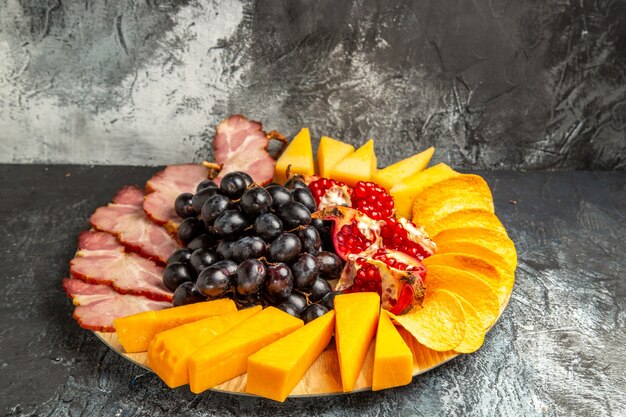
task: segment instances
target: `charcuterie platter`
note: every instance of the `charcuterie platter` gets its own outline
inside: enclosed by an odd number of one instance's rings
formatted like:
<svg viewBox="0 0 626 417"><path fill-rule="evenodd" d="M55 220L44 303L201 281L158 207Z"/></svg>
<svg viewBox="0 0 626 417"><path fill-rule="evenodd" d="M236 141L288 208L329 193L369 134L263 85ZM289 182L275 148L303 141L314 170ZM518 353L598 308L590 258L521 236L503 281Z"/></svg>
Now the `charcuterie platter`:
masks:
<svg viewBox="0 0 626 417"><path fill-rule="evenodd" d="M431 148L379 170L372 139L359 147L323 136L314 159L309 130L304 127L290 142L277 132L264 133L261 124L236 114L217 125L214 146L215 162L169 166L154 175L144 187L126 186L105 206L98 208L90 218L92 228L80 234L77 253L62 284L76 306L74 316L82 327L92 330L104 343L131 361L154 372L171 388L188 384L194 394L209 389L227 392L252 394L283 402L288 397L386 389L410 383L411 379L459 355L476 351L507 305L513 287L517 256L515 247L495 213L490 188L481 176L459 173L443 163L427 167L435 149ZM287 146L274 160L266 149L273 138Z"/></svg>

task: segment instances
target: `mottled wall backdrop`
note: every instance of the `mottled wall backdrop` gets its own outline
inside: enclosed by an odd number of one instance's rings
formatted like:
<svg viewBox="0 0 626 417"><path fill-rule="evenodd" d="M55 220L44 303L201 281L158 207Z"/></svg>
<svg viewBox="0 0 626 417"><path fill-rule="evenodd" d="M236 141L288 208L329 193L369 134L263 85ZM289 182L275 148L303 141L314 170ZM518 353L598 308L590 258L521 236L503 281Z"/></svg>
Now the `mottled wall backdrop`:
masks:
<svg viewBox="0 0 626 417"><path fill-rule="evenodd" d="M357 144L373 136L382 164L433 144L439 149L436 158L458 167L626 169L626 1L455 0L249 1L82 0L0 0L0 162L31 162L121 164L162 164L209 158L213 125L230 113L242 113L263 121L267 127L291 136L302 126L310 126L315 135L328 134Z"/></svg>

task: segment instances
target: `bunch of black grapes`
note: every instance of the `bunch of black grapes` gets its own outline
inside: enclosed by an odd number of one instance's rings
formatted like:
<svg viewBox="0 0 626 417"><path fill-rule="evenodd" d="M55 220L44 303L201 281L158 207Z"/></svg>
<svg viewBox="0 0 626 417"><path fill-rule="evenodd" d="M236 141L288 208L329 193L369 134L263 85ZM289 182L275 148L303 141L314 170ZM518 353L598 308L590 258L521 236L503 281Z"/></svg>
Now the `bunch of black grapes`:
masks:
<svg viewBox="0 0 626 417"><path fill-rule="evenodd" d="M321 233L327 241L329 224L310 217L316 209L315 200L306 184L295 176L283 186L272 184L262 187L255 184L250 176L243 172L233 172L224 176L219 186L209 179L198 184L196 194L184 193L177 197L175 204L176 213L183 218L178 230L179 239L187 246L173 253L168 260L163 277L164 285L174 292L174 306L227 297L234 299L240 309L255 305L271 305L308 322L324 314L333 307L334 292L328 281L339 277L343 267L342 262L330 247L322 247Z"/></svg>

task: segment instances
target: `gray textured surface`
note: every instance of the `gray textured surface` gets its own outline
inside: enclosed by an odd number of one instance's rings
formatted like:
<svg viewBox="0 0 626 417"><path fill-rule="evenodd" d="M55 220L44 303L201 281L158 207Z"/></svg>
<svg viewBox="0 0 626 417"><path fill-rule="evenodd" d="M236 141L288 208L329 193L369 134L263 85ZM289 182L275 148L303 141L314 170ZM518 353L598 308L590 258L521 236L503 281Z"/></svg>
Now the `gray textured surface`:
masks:
<svg viewBox="0 0 626 417"><path fill-rule="evenodd" d="M213 126L228 114L240 112L263 121L271 128L292 136L301 126L310 126L315 136L327 134L359 144L369 137L377 138L377 151L386 162L434 144L439 150L436 159L471 168L533 168L626 169L626 3L622 1L445 0L441 1L338 1L220 0L207 1L143 0L78 1L0 0L0 162L38 162L155 165L208 158Z"/></svg>
<svg viewBox="0 0 626 417"><path fill-rule="evenodd" d="M445 415L490 416L626 416L626 355L623 348L626 344L626 256L623 239L626 234L626 173L482 172L493 190L496 210L518 248L520 262L515 287L507 310L486 338L485 345L475 354L461 356L429 373L419 376L406 387L375 393L364 393L318 399L288 400L283 406L266 400L211 393L195 396L184 387L171 391L155 377L110 351L90 332L80 329L71 317L72 305L61 289L60 280L68 271L68 262L75 250L77 232L86 228L89 214L98 206L107 202L118 188L127 183L142 183L154 172L155 168L0 165L0 219L0 383L0 414L12 415L87 416L277 416L331 415L336 416L441 416Z"/></svg>

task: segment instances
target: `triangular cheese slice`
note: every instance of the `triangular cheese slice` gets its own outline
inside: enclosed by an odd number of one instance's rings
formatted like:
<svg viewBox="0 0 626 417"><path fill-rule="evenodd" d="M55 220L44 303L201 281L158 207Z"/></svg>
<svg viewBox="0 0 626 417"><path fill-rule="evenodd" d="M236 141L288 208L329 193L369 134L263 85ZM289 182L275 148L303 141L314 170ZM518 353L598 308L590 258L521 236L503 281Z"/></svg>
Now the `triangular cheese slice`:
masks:
<svg viewBox="0 0 626 417"><path fill-rule="evenodd" d="M371 292L362 292L337 295L334 300L336 317L335 326L335 338L339 360L343 391L348 392L353 390L362 367L367 353L377 328L380 306L380 298L378 294Z"/></svg>
<svg viewBox="0 0 626 417"><path fill-rule="evenodd" d="M373 369L372 390L374 391L399 386L405 385L411 382L413 373L413 357L410 349L393 324L386 310L381 309L376 337Z"/></svg>
<svg viewBox="0 0 626 417"><path fill-rule="evenodd" d="M246 392L283 402L298 383L312 364L327 346L333 333L335 320L335 312L331 311L316 319L290 334L263 348L248 358L247 379Z"/></svg>
<svg viewBox="0 0 626 417"><path fill-rule="evenodd" d="M329 177L338 181L342 181L349 186L354 186L359 181L370 181L374 176L376 172L377 162L374 150L374 141L371 139L354 152L343 159L328 171Z"/></svg>
<svg viewBox="0 0 626 417"><path fill-rule="evenodd" d="M377 171L374 181L375 182L386 189L389 190L396 184L413 175L424 170L430 161L434 153L435 149L433 146L424 151L398 162L383 169Z"/></svg>
<svg viewBox="0 0 626 417"><path fill-rule="evenodd" d="M355 149L353 145L325 136L322 136L317 151L317 157L318 173L320 177L329 178L330 174L330 169L334 167L338 163L349 155L354 153Z"/></svg>
<svg viewBox="0 0 626 417"><path fill-rule="evenodd" d="M274 181L280 184L284 184L289 176L295 174L310 175L314 175L315 171L315 167L309 129L303 127L289 144L277 161L275 167Z"/></svg>

